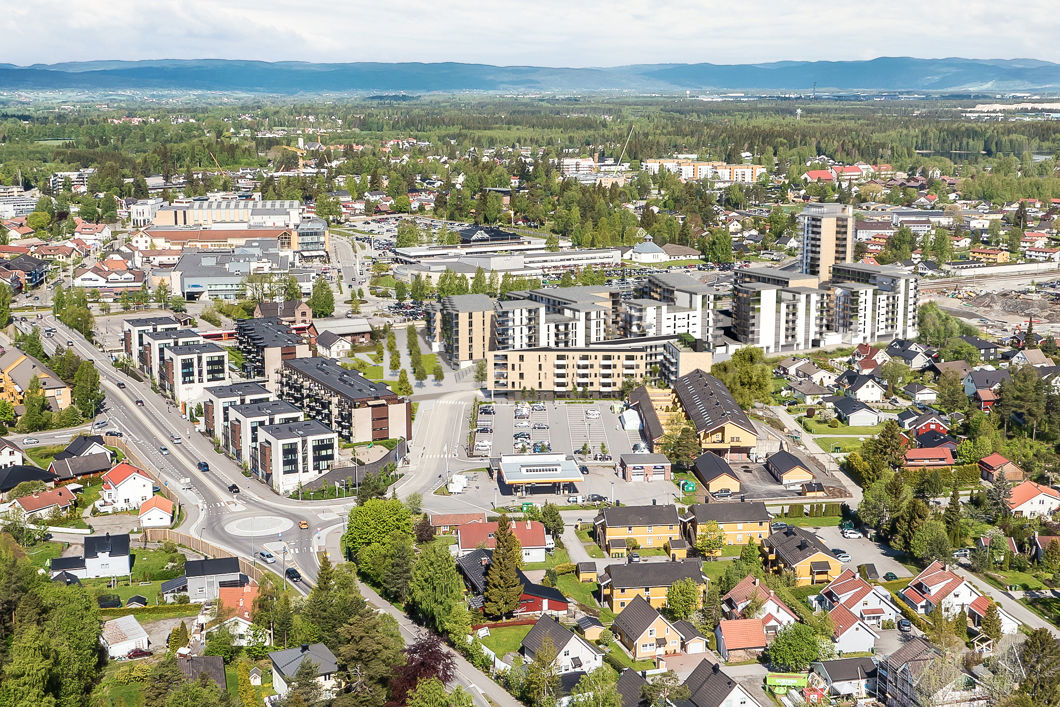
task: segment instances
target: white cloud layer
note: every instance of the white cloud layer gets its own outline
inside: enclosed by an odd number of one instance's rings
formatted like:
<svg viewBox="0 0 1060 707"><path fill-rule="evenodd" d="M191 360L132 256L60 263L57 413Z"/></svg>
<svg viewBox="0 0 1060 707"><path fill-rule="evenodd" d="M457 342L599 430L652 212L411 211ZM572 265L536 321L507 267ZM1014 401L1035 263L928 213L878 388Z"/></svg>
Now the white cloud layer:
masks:
<svg viewBox="0 0 1060 707"><path fill-rule="evenodd" d="M1053 0L1025 0L1004 7L987 0L895 0L884 4L808 2L804 0L747 0L739 3L714 0L537 0L533 2L462 0L153 0L0 0L0 61L19 65L102 59L208 58L342 62L451 61L510 65L599 66L664 62L754 63L781 60L847 60L889 56L1060 59L1060 15Z"/></svg>

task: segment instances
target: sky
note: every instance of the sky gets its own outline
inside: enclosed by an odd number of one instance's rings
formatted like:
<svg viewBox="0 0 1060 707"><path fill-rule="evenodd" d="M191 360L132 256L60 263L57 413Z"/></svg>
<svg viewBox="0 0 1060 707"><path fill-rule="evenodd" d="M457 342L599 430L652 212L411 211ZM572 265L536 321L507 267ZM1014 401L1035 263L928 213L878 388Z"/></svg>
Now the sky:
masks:
<svg viewBox="0 0 1060 707"><path fill-rule="evenodd" d="M994 0L891 0L886 3L810 3L805 0L609 0L535 0L531 2L488 2L469 0L0 0L0 62L24 65L67 61L207 58L341 62L453 61L490 64L582 67L669 62L751 63L784 60L852 60L886 56L1060 59L1060 17L1053 0L1018 0L1019 12L1002 12Z"/></svg>

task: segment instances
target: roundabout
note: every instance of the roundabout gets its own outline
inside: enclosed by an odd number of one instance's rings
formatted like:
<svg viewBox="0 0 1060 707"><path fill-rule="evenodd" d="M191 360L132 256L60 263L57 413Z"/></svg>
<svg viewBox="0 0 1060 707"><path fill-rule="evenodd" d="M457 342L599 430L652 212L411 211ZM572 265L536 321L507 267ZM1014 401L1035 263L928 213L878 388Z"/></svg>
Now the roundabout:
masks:
<svg viewBox="0 0 1060 707"><path fill-rule="evenodd" d="M241 537L254 537L281 533L294 527L294 521L283 517L257 515L231 521L225 524L224 529L229 534Z"/></svg>

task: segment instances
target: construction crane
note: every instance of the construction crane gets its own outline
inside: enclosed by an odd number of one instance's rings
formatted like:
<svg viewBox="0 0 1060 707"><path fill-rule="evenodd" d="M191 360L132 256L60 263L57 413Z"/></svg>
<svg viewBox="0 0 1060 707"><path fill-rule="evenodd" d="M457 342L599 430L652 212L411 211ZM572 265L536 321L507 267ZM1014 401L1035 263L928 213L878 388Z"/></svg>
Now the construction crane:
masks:
<svg viewBox="0 0 1060 707"><path fill-rule="evenodd" d="M298 170L300 175L304 174L304 155L306 154L306 150L302 148L283 145L280 148L295 152L298 156Z"/></svg>
<svg viewBox="0 0 1060 707"><path fill-rule="evenodd" d="M216 158L212 152L208 150L208 153L212 159L220 174L223 176L224 172L223 168L221 166Z"/></svg>

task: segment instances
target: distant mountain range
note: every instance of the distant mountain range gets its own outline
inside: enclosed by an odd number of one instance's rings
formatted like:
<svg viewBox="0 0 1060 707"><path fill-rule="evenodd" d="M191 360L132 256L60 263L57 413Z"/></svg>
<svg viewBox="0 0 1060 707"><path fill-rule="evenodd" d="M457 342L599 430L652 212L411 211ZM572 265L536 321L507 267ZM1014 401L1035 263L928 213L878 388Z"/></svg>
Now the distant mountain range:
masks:
<svg viewBox="0 0 1060 707"><path fill-rule="evenodd" d="M511 91L534 92L605 91L675 92L711 90L809 92L815 83L818 91L1027 91L1060 88L1060 64L1028 59L984 60L957 58L931 59L886 57L865 61L792 61L758 64L652 64L594 68L576 68L445 63L328 63L203 60L99 61L23 66L0 64L0 90L186 90L284 94L334 92L404 92Z"/></svg>

